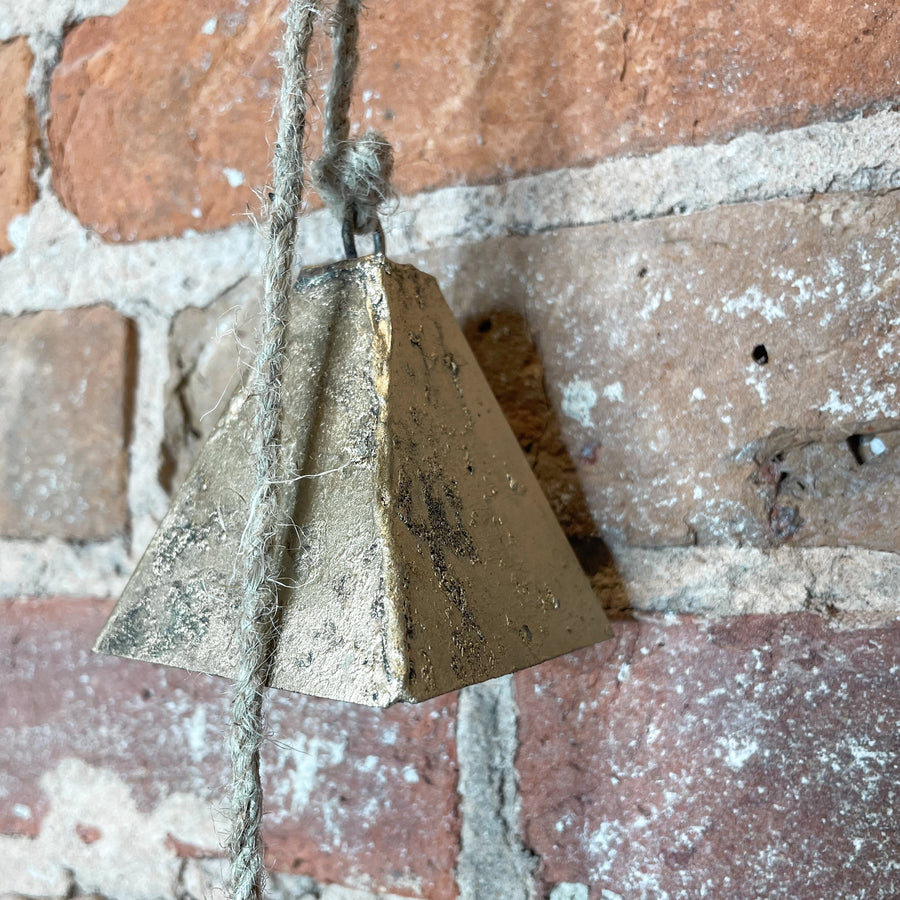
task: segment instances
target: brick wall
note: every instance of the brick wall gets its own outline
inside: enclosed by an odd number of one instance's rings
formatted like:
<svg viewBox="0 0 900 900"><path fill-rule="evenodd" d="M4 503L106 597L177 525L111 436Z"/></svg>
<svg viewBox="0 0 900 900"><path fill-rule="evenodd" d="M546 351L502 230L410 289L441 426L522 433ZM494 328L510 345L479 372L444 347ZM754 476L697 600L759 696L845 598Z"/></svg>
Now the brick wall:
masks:
<svg viewBox="0 0 900 900"><path fill-rule="evenodd" d="M891 3L526 0L432 4L372 0L362 30L363 62L353 124L383 128L396 146L399 204L386 223L389 253L436 275L616 629L615 640L424 705L381 712L273 691L265 768L271 897L608 900L654 898L892 898L900 895L900 844L891 809L898 780L900 495L900 239L899 15ZM0 0L0 539L0 897L199 900L220 895L228 684L216 679L90 654L91 643L248 358L260 293L258 236L247 215L265 181L283 0ZM300 242L309 263L339 257L339 231L311 199Z"/></svg>

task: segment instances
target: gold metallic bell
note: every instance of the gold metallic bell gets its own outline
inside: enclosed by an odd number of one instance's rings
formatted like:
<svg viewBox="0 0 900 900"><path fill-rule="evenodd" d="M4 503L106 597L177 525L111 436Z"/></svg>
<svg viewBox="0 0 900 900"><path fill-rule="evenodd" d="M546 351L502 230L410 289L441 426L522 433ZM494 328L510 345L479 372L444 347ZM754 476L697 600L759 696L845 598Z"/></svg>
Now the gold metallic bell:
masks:
<svg viewBox="0 0 900 900"><path fill-rule="evenodd" d="M281 555L278 637L269 686L375 706L427 698L529 666L612 636L609 624L435 281L412 267L394 263L379 254L304 272L292 301L284 373L278 549ZM240 591L236 568L254 475L251 405L238 396L208 440L96 643L98 651L230 677L236 674Z"/></svg>

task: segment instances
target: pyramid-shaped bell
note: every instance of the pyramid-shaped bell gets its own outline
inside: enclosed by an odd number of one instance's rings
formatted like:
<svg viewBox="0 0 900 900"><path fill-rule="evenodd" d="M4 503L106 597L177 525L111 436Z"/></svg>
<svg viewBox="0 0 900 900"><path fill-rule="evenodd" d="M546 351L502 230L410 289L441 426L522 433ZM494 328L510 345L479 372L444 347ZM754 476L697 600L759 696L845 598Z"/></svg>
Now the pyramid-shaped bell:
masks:
<svg viewBox="0 0 900 900"><path fill-rule="evenodd" d="M529 666L611 636L610 626L434 279L409 266L395 264L380 254L304 272L291 304L284 375L278 548L281 558L278 635L269 686L376 706L426 698ZM236 674L240 592L236 569L253 481L252 405L237 397L198 457L97 642L98 651L231 677Z"/></svg>

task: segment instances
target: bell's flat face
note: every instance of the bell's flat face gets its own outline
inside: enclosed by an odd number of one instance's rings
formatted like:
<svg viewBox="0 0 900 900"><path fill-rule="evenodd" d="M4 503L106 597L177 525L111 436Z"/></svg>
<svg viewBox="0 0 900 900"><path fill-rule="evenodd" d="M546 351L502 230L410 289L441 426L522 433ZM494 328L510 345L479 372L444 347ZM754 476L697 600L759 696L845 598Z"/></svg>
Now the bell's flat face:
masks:
<svg viewBox="0 0 900 900"><path fill-rule="evenodd" d="M279 629L269 686L376 706L423 699L532 665L611 636L609 625L435 281L414 269L374 256L305 272L290 309L284 382L278 551L281 555ZM237 565L253 477L252 405L237 397L202 451L96 643L99 651L231 677L236 673L240 592Z"/></svg>

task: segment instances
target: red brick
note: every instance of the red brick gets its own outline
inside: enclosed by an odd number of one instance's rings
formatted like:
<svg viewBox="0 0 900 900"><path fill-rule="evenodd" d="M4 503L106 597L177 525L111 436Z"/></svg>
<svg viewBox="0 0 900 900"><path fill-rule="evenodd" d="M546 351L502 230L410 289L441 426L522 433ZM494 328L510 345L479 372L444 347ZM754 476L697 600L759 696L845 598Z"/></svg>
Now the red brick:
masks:
<svg viewBox="0 0 900 900"><path fill-rule="evenodd" d="M55 798L44 795L40 778L70 757L123 778L141 810L147 811L182 792L219 804L228 776L226 737L228 730L227 683L221 679L92 654L89 649L112 604L105 600L51 600L5 601L0 610L0 758L0 832L36 836ZM443 899L457 896L453 875L458 843L454 694L419 706L404 706L381 711L272 691L269 722L273 736L264 749L267 847L276 870L306 873L322 880ZM222 855L221 846L197 847L173 830L165 842L169 852L188 858ZM80 840L92 839L101 859L116 823L91 821ZM22 806L30 808L31 818L23 818Z"/></svg>
<svg viewBox="0 0 900 900"><path fill-rule="evenodd" d="M492 321L502 333L510 316L533 332L553 407L562 413L557 421L528 422L519 410L511 420L523 439L541 433L537 469L555 461L560 475L573 465L577 472L566 484L553 475L542 482L551 494L582 490L592 519L609 543L645 546L707 544L856 546L898 552L900 531L894 510L900 502L900 453L895 449L900 412L897 384L900 368L894 335L900 316L900 291L893 276L900 263L894 225L900 212L897 196L855 193L720 207L686 216L569 229L532 236L510 236L422 254L417 263L435 275L456 312L472 319L488 372L506 369L508 382L521 386L522 404L541 409L523 377L533 362L529 351L502 334L492 343ZM879 435L885 452L857 461L848 441L855 435ZM754 349L767 347L767 364L754 361ZM557 425L562 439L550 440Z"/></svg>
<svg viewBox="0 0 900 900"><path fill-rule="evenodd" d="M279 0L205 0L187 5L173 0L133 0L116 16L90 18L69 33L51 87L50 147L56 188L67 207L109 240L146 239L193 229L212 230L239 222L248 205L258 208L251 189L265 184L272 109L280 87L280 75L271 53L278 45L284 3ZM243 173L243 184L231 187L226 170Z"/></svg>
<svg viewBox="0 0 900 900"><path fill-rule="evenodd" d="M49 536L75 540L97 540L123 533L128 523L127 472L136 361L136 335L131 322L106 306L0 318L0 370L7 374L0 389L0 420L5 438L0 444L0 535L30 539Z"/></svg>
<svg viewBox="0 0 900 900"><path fill-rule="evenodd" d="M627 0L625 4L584 0L526 0L515 5L451 0L443 5L390 3L373 5L363 21L355 124L383 127L397 149L397 187L406 194L449 183L503 179L513 174L589 163L605 157L728 138L741 132L797 126L889 102L897 94L893 70L900 24L887 0L863 5L851 2L722 4L716 0ZM280 44L282 0L211 0L187 5L173 0L132 0L117 16L90 19L70 32L52 85L50 138L56 188L71 210L110 240L142 238L229 225L256 203L248 189L265 183L272 110L280 77L269 53ZM222 172L225 167L244 173L244 186L231 188ZM203 24L217 18L215 34L203 34ZM315 64L327 59L327 52L316 51Z"/></svg>
<svg viewBox="0 0 900 900"><path fill-rule="evenodd" d="M7 235L7 227L12 219L27 212L37 196L37 188L31 176L40 134L33 102L25 92L33 61L26 37L21 37L0 45L0 81L3 85L3 98L0 104L0 255L13 250Z"/></svg>
<svg viewBox="0 0 900 900"><path fill-rule="evenodd" d="M900 740L898 736L900 625L840 632L814 615L752 616L715 621L646 619L616 624L617 639L516 675L521 744L518 756L526 844L540 857L544 886L563 881L590 883L594 900L607 890L626 898L651 896L752 898L765 897L894 897L900 895L900 876L890 862L900 855L900 841L892 809L900 768Z"/></svg>
<svg viewBox="0 0 900 900"><path fill-rule="evenodd" d="M372 9L366 37L379 48L363 54L360 81L374 94L373 117L378 122L389 107L394 115L387 128L398 144L398 175L405 191L461 180L496 180L517 173L591 163L605 157L659 150L666 146L724 140L744 131L800 126L896 96L893 67L900 25L886 0L864 7L849 1L807 3L797 0L723 4L717 0L602 0L528 0L515 4L454 0L440 6L422 5L411 22L405 4L389 3Z"/></svg>

